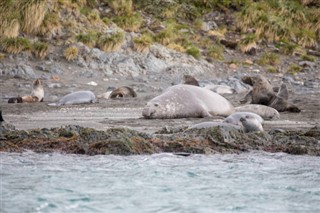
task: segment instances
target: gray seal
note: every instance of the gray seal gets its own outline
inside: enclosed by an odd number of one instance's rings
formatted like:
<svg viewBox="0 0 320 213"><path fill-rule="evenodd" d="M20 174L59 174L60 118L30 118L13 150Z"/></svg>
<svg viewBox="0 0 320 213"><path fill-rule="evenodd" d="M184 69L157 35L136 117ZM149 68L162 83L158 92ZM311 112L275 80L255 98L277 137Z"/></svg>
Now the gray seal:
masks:
<svg viewBox="0 0 320 213"><path fill-rule="evenodd" d="M261 124L257 119L253 118L246 118L242 117L241 116L240 121L242 124L243 128L245 132L245 133L254 132L259 132L263 131L263 128Z"/></svg>
<svg viewBox="0 0 320 213"><path fill-rule="evenodd" d="M209 90L196 86L190 85L180 84L167 88L165 92L149 101L143 109L142 114L145 118L157 118L161 119L172 118L180 118L203 117L222 116L226 117L234 112L234 108L230 102L226 99L220 95Z"/></svg>
<svg viewBox="0 0 320 213"><path fill-rule="evenodd" d="M263 105L257 104L247 104L249 105L244 105L236 107L235 106L235 111L238 112L251 112L260 115L263 119L268 120L273 120L280 119L280 115L278 111L275 109L271 107Z"/></svg>
<svg viewBox="0 0 320 213"><path fill-rule="evenodd" d="M63 97L57 102L48 104L48 105L53 106L69 105L78 104L94 103L96 102L96 98L93 92L89 91L78 91L66 95Z"/></svg>
<svg viewBox="0 0 320 213"><path fill-rule="evenodd" d="M184 131L188 131L192 129L199 129L215 127L219 126L217 127L230 128L234 128L240 130L242 129L242 126L232 124L232 123L221 122L217 121L213 121L211 122L204 122L197 124L194 125L190 127L186 130Z"/></svg>
<svg viewBox="0 0 320 213"><path fill-rule="evenodd" d="M264 121L264 119L259 115L255 113L249 112L236 112L232 114L223 120L225 121L223 122L230 123L237 125L242 125L240 119L242 118L251 119L255 119L262 124Z"/></svg>

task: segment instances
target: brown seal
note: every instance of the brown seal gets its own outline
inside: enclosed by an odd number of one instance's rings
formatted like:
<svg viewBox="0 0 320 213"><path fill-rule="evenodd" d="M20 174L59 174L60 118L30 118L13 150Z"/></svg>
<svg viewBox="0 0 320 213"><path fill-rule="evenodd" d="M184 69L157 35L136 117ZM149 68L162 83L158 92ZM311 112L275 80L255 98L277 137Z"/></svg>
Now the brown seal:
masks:
<svg viewBox="0 0 320 213"><path fill-rule="evenodd" d="M193 85L196 86L200 86L199 82L192 76L190 75L184 75L183 78L183 84Z"/></svg>
<svg viewBox="0 0 320 213"><path fill-rule="evenodd" d="M33 86L32 90L31 95L20 96L16 97L9 98L8 103L30 103L39 102L43 102L44 94L44 90L42 85L40 79L36 79L33 84Z"/></svg>
<svg viewBox="0 0 320 213"><path fill-rule="evenodd" d="M259 104L268 106L273 108L279 111L280 112L286 111L295 112L300 112L301 110L296 106L294 104L288 103L287 98L288 100L288 93L287 86L283 83L280 87L278 93L274 93L274 89L270 83L265 77L261 75L256 75L258 76L246 76L242 78L242 81L247 84L251 85L253 87L251 91L247 94L243 100L241 100L241 103L246 103L251 96L251 104Z"/></svg>
<svg viewBox="0 0 320 213"><path fill-rule="evenodd" d="M120 97L122 98L123 97L137 97L137 95L135 91L131 88L126 86L121 86L123 87L120 87L112 91L109 97L110 98L112 99Z"/></svg>

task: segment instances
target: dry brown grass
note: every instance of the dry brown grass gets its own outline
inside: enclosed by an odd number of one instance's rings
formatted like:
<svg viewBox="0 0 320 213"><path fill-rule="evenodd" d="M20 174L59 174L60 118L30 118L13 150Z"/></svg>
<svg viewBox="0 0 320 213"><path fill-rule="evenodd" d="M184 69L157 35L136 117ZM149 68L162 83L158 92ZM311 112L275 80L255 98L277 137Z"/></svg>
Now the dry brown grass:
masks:
<svg viewBox="0 0 320 213"><path fill-rule="evenodd" d="M39 28L43 21L46 13L47 11L47 1L45 0L23 0L19 1L18 6L21 12L21 29L28 34L33 34L38 32Z"/></svg>
<svg viewBox="0 0 320 213"><path fill-rule="evenodd" d="M116 32L110 35L101 36L98 40L97 45L100 49L107 52L111 52L114 51L119 50L124 40L124 33L122 32Z"/></svg>
<svg viewBox="0 0 320 213"><path fill-rule="evenodd" d="M71 46L67 48L64 51L64 56L66 59L66 60L70 61L75 59L77 58L79 53L79 49L75 46Z"/></svg>
<svg viewBox="0 0 320 213"><path fill-rule="evenodd" d="M33 54L37 57L41 59L46 58L44 57L48 54L49 50L49 46L48 43L42 42L36 42L32 45L32 49L31 49Z"/></svg>

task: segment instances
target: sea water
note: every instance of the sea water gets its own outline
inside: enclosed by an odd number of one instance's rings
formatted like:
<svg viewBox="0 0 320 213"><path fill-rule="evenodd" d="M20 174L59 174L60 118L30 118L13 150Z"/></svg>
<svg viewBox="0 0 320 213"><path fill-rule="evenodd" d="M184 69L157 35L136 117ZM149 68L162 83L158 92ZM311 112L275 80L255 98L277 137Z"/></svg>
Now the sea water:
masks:
<svg viewBox="0 0 320 213"><path fill-rule="evenodd" d="M103 155L95 156L71 155L54 153L50 154L38 154L32 152L18 153L0 153L1 159L1 168L0 209L2 213L45 212L77 213L106 212L179 212L183 213L194 212L314 212L320 212L320 157L290 155L282 153L253 152L238 154L193 155L186 157L166 153L150 155L126 156Z"/></svg>

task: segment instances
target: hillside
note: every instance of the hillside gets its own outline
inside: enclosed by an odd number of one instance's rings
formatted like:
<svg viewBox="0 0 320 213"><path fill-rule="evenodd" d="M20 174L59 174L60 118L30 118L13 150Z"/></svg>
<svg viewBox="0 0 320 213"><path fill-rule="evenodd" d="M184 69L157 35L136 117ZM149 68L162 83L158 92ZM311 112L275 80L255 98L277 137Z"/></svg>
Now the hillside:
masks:
<svg viewBox="0 0 320 213"><path fill-rule="evenodd" d="M263 66L267 72L297 73L303 70L303 66L297 62L285 67L281 66L284 57L297 56L298 60L315 62L319 56L320 28L320 14L319 3L315 0L287 1L283 0L277 1L227 0L223 1L209 0L194 1L196 0L156 1L145 0L139 1L123 0L7 0L0 3L0 20L1 56L2 60L12 54L18 54L22 52L32 52L31 57L45 59L51 52L58 51L68 61L74 61L81 52L76 43L81 42L90 48L96 47L105 52L112 52L128 50L143 53L147 53L152 44L158 43L170 49L191 55L196 59L204 59L211 63L218 61L235 66L254 63ZM243 54L250 55L251 60L241 59L230 57L230 50L235 54Z"/></svg>

